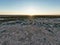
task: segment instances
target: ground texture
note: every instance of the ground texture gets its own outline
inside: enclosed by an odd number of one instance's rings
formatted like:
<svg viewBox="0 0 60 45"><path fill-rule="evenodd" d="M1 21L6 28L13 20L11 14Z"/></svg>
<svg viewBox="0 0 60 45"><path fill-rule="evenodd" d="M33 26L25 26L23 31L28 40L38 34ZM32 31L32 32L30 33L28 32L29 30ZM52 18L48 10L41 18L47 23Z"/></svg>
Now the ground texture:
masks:
<svg viewBox="0 0 60 45"><path fill-rule="evenodd" d="M31 18L24 18L8 21L10 20L6 21L2 21L4 22L0 21L0 45L60 45L60 18L40 18L42 17L38 18L34 18L34 20L31 16Z"/></svg>

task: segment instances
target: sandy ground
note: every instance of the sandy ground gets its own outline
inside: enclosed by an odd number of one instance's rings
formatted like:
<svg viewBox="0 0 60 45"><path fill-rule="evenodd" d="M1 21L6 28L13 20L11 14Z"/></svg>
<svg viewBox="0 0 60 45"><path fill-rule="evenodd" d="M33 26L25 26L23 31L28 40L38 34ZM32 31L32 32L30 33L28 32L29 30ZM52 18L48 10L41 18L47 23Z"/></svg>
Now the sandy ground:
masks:
<svg viewBox="0 0 60 45"><path fill-rule="evenodd" d="M26 18L22 19L9 21L5 22L7 21L1 23L0 26L0 45L60 45L60 18L36 18L32 19L34 18L30 19L24 19ZM0 20L0 22L1 22L1 21Z"/></svg>

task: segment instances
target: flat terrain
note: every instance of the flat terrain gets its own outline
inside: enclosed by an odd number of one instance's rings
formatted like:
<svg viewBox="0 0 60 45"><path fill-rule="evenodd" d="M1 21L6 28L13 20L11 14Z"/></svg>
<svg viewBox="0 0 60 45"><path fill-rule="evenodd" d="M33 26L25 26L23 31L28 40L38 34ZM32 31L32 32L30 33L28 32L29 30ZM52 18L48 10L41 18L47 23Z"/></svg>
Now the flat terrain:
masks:
<svg viewBox="0 0 60 45"><path fill-rule="evenodd" d="M0 16L0 45L60 45L60 17L49 17L51 16L48 17L44 16L46 17L36 16L32 16L34 17L30 16L32 17L26 16L14 16L16 17L12 16L13 17L7 16L2 17L4 16Z"/></svg>

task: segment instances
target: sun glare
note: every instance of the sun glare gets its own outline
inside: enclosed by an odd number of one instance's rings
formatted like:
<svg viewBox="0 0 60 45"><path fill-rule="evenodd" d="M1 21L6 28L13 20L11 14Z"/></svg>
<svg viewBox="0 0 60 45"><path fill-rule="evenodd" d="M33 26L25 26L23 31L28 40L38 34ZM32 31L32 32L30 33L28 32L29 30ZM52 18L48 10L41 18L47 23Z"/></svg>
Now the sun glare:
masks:
<svg viewBox="0 0 60 45"><path fill-rule="evenodd" d="M29 7L27 8L26 8L24 12L29 15L31 15L31 16L36 14L37 10L33 7Z"/></svg>

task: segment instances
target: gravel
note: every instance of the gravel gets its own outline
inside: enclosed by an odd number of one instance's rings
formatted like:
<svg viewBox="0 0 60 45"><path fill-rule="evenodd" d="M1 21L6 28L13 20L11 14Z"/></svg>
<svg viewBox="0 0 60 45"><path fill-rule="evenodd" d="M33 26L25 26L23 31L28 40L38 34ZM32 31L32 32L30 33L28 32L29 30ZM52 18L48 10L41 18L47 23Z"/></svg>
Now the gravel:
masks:
<svg viewBox="0 0 60 45"><path fill-rule="evenodd" d="M5 22L7 21L1 22L0 20L1 25L0 23L0 45L60 45L60 18L34 18L30 19L26 18L28 19L23 18L23 20L21 19L17 20L19 19L10 21Z"/></svg>

